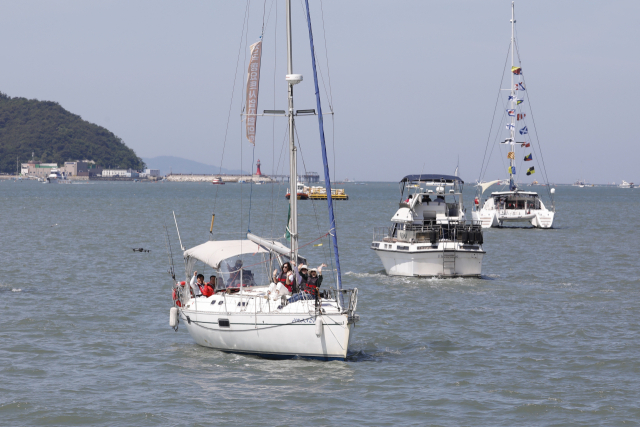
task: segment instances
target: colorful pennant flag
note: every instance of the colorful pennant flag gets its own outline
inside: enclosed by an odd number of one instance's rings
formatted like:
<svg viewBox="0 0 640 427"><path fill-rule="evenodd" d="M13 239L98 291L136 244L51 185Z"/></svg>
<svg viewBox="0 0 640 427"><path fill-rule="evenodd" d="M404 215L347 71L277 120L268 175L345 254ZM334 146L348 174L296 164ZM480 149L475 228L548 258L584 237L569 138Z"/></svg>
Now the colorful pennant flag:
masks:
<svg viewBox="0 0 640 427"><path fill-rule="evenodd" d="M515 128L515 125L513 124L507 124L506 127L506 129L511 130Z"/></svg>
<svg viewBox="0 0 640 427"><path fill-rule="evenodd" d="M524 128L523 126L523 128L519 130L519 132L521 135L528 134L528 130L526 125Z"/></svg>
<svg viewBox="0 0 640 427"><path fill-rule="evenodd" d="M522 148L529 147L530 147L530 143L525 142L521 142L523 143L520 143Z"/></svg>
<svg viewBox="0 0 640 427"><path fill-rule="evenodd" d="M518 75L520 75L522 71L521 67L512 66L511 70L513 74Z"/></svg>
<svg viewBox="0 0 640 427"><path fill-rule="evenodd" d="M508 159L515 159L515 152L508 152L508 156L507 154Z"/></svg>
<svg viewBox="0 0 640 427"><path fill-rule="evenodd" d="M520 90L524 91L526 90L522 82L516 84L516 90Z"/></svg>
<svg viewBox="0 0 640 427"><path fill-rule="evenodd" d="M524 102L524 100L518 99L515 100L517 105L519 105Z"/></svg>
<svg viewBox="0 0 640 427"><path fill-rule="evenodd" d="M507 109L508 116L512 116L511 117L515 116L515 110L513 109Z"/></svg>
<svg viewBox="0 0 640 427"><path fill-rule="evenodd" d="M518 121L524 119L526 116L526 114L517 114L517 119Z"/></svg>
<svg viewBox="0 0 640 427"><path fill-rule="evenodd" d="M532 153L529 154L524 157L524 161L532 161Z"/></svg>
<svg viewBox="0 0 640 427"><path fill-rule="evenodd" d="M534 172L535 174L535 169L532 165L532 167L530 167L527 171L526 175L528 176L533 174Z"/></svg>
<svg viewBox="0 0 640 427"><path fill-rule="evenodd" d="M511 174L516 174L516 167L514 166L509 166L508 171Z"/></svg>

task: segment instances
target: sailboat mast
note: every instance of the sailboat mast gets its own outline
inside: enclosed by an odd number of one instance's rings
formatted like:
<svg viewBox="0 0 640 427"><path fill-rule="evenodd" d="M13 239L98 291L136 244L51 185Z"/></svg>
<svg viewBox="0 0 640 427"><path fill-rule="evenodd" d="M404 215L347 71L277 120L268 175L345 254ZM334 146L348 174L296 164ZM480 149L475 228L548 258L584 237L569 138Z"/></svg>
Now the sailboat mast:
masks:
<svg viewBox="0 0 640 427"><path fill-rule="evenodd" d="M514 151L515 145L515 127L517 112L516 113L517 104L513 69L514 65L514 59L515 32L514 3L512 0L512 13L511 22L512 26L511 43L511 54L512 59L511 64L511 107L513 111L513 115L511 117L511 126L510 130L511 144L510 151ZM513 173L513 169L515 166L515 159L510 157L510 166L509 170L510 180L510 187L515 187ZM510 190L514 190L514 188L510 188Z"/></svg>
<svg viewBox="0 0 640 427"><path fill-rule="evenodd" d="M292 262L297 264L298 254L297 210L297 150L295 145L294 130L293 86L296 82L288 79L288 107L290 154L290 175L289 179L290 189L290 197L291 219L290 229ZM291 19L291 0L286 0L287 53L288 65L287 72L288 76L293 75L292 60L292 42Z"/></svg>

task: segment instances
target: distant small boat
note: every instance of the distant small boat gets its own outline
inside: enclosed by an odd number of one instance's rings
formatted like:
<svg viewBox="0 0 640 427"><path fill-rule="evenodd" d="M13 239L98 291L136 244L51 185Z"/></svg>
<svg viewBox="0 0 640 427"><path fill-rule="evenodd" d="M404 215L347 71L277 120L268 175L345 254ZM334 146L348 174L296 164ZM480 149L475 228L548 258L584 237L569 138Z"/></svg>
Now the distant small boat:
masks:
<svg viewBox="0 0 640 427"><path fill-rule="evenodd" d="M622 183L617 187L622 188L634 188L634 183L630 183L625 181L626 180L622 180Z"/></svg>
<svg viewBox="0 0 640 427"><path fill-rule="evenodd" d="M222 179L221 177L214 177L211 183L215 185L224 185L225 183Z"/></svg>

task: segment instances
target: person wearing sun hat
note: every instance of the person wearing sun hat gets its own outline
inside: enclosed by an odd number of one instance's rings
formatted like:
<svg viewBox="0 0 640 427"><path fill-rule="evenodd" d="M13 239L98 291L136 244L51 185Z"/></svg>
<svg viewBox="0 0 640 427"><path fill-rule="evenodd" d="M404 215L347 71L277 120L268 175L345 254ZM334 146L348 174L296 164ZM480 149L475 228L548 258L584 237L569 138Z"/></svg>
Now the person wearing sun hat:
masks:
<svg viewBox="0 0 640 427"><path fill-rule="evenodd" d="M319 288L322 282L322 268L328 266L323 263L319 267L308 270L308 274L302 275L303 267L308 267L302 264L299 268L300 272L299 277L304 278L304 281L300 281L300 292L292 296L288 301L289 304L301 300L315 300Z"/></svg>

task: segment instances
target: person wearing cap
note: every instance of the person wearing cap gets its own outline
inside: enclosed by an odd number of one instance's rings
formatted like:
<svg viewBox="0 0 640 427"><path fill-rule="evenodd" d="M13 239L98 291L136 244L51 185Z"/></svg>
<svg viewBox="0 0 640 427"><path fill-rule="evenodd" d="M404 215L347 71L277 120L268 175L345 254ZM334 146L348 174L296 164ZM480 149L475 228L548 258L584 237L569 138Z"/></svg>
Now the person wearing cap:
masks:
<svg viewBox="0 0 640 427"><path fill-rule="evenodd" d="M304 282L301 282L301 291L291 297L288 301L289 304L301 300L313 300L315 299L319 288L322 282L322 268L328 266L323 263L319 267L308 270L308 274L305 274L305 278ZM306 265L304 265L300 267L301 272L303 266L306 271Z"/></svg>

